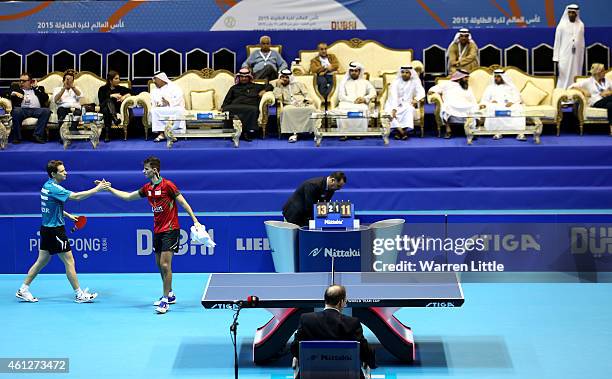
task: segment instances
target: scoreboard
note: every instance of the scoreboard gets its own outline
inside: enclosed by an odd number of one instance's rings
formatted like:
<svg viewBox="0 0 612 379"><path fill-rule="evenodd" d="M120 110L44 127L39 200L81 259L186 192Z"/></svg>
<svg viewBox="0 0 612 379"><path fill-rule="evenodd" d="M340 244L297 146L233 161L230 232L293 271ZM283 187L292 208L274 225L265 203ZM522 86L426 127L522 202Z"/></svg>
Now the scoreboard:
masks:
<svg viewBox="0 0 612 379"><path fill-rule="evenodd" d="M309 228L311 229L334 228L341 228L348 229L359 228L359 221L354 218L354 205L349 201L331 201L329 202L319 202L315 204L313 211L314 215L314 219L310 221Z"/></svg>

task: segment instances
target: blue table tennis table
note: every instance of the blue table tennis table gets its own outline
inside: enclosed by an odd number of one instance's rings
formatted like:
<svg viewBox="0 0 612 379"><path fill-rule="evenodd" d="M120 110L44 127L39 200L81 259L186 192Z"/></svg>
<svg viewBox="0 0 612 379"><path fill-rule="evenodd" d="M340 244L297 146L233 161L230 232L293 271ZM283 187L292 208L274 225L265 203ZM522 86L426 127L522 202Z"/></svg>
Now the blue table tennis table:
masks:
<svg viewBox="0 0 612 379"><path fill-rule="evenodd" d="M253 344L253 359L255 363L262 363L275 357L282 350L297 328L301 314L313 311L324 306L323 295L326 288L332 283L344 285L347 290L348 303L347 308L351 308L352 315L356 317L372 331L385 348L399 359L406 362L413 362L416 354L413 335L411 328L401 323L393 314L402 307L458 307L464 304L463 290L456 273L449 272L433 273L379 272L343 272L339 273L313 272L294 273L214 273L209 276L201 302L206 309L233 309L237 301L247 299L248 295L260 298L257 307L266 309L274 315L266 324L257 329Z"/></svg>

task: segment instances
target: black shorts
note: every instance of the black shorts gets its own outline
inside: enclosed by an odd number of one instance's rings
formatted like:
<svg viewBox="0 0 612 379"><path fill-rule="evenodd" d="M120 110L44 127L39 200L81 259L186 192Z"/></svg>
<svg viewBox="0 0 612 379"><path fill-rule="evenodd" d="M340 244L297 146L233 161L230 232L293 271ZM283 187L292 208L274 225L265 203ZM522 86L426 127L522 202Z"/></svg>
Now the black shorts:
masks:
<svg viewBox="0 0 612 379"><path fill-rule="evenodd" d="M47 251L51 254L63 253L71 250L70 244L67 236L66 235L65 227L63 226L51 227L41 226L40 233L41 240L40 249Z"/></svg>
<svg viewBox="0 0 612 379"><path fill-rule="evenodd" d="M153 241L154 252L159 253L169 251L175 253L179 251L180 230L176 229L178 230L173 230L154 234Z"/></svg>

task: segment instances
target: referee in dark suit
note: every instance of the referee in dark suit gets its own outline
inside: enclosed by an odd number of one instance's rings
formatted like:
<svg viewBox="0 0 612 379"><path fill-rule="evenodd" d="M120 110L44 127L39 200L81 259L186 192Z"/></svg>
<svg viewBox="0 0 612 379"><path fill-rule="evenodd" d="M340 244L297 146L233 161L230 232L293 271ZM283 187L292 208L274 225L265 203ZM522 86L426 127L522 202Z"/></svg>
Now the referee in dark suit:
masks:
<svg viewBox="0 0 612 379"><path fill-rule="evenodd" d="M342 314L342 310L346 306L347 300L345 287L338 285L332 285L325 290L325 310L318 312L314 312L303 314L300 318L299 325L293 342L291 346L291 352L294 357L299 358L299 342L313 340L318 341L358 341L360 344L360 358L362 362L367 364L371 368L375 368L375 354L373 349L369 345L363 334L363 330L359 319Z"/></svg>
<svg viewBox="0 0 612 379"><path fill-rule="evenodd" d="M286 221L302 226L307 226L309 219L313 219L313 206L320 201L330 201L335 191L339 190L346 184L347 178L343 172L339 171L333 173L326 177L320 177L308 179L299 186L287 201L283 207L283 215Z"/></svg>

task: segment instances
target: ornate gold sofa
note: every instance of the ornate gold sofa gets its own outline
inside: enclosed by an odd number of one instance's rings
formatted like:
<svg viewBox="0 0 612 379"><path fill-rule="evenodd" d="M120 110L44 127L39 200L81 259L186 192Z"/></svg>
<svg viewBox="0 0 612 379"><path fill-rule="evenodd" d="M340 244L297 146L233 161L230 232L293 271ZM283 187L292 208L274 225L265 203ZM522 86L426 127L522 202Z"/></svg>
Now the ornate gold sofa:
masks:
<svg viewBox="0 0 612 379"><path fill-rule="evenodd" d="M584 128L584 124L608 124L607 109L590 107L588 100L589 95L581 90L577 89L570 89L567 91L569 99L577 104L575 111L576 117L578 118L580 131L580 135L583 135ZM579 83L590 78L587 76L579 76L575 78L575 83ZM607 80L612 81L612 69L609 69L606 73ZM612 125L610 125L610 134L612 137Z"/></svg>
<svg viewBox="0 0 612 379"><path fill-rule="evenodd" d="M540 118L543 124L551 124L556 126L556 134L560 135L560 125L562 117L561 107L563 102L568 100L567 91L563 89L556 88L556 80L554 76L533 76L528 74L517 68L509 66L505 68L506 73L512 80L520 92L525 108L526 113L542 115ZM487 86L491 84L493 68L480 67L470 73L469 86L479 103ZM433 93L427 93L428 102L435 104L435 109L434 113L437 126L438 137L440 136L444 122L441 118L440 113L443 100L439 94ZM436 85L451 79L448 77L436 79Z"/></svg>
<svg viewBox="0 0 612 379"><path fill-rule="evenodd" d="M200 71L196 70L189 70L172 81L182 89L185 101L185 105L186 111L207 113L205 112L211 112L220 111L224 99L230 87L235 84L234 74L226 70L217 70L205 69ZM131 106L140 106L144 108L144 113L142 118L142 122L145 130L145 138L148 139L148 132L151 127L151 122L149 118L149 110L151 107L151 101L150 92L155 85L152 80L148 82L148 92L142 92L137 95L126 98L124 102ZM266 126L268 119L268 105L274 104L274 97L272 92L266 92L262 98L259 107L260 112L258 123L264 131L264 136ZM187 124L189 127L189 120Z"/></svg>
<svg viewBox="0 0 612 379"><path fill-rule="evenodd" d="M376 41L354 38L350 40L339 40L328 45L327 53L336 55L339 61L339 68L338 73L346 73L349 62L357 61L364 65L366 72L369 73L369 79L377 90L383 89L383 79L382 77L385 72L396 72L398 68L411 63L413 56L413 49L393 49L385 46ZM310 73L310 61L318 55L318 50L300 50L299 55L300 63L292 66L292 71L299 74Z"/></svg>
<svg viewBox="0 0 612 379"><path fill-rule="evenodd" d="M80 101L81 104L95 104L99 107L98 93L98 89L106 83L105 79L99 77L91 72L84 71L76 73L75 80L75 86L82 91L82 97ZM49 94L49 103L44 105L49 106L52 113L47 128L47 134L49 129L58 129L57 118L57 104L52 100L52 95L54 88L62 86L64 73L55 71L38 80L38 85L43 86L47 94ZM112 128L119 128L124 130L124 139L127 139L127 131L129 120L129 110L128 105L124 102L121 106L118 116L121 121L119 125L112 124ZM4 109L6 113L10 113L12 106L10 100L2 98L0 101L0 107ZM22 127L29 128L33 128L37 120L34 118L27 118L22 122ZM131 83L127 81L120 84L131 89ZM100 113L99 117L103 117Z"/></svg>

